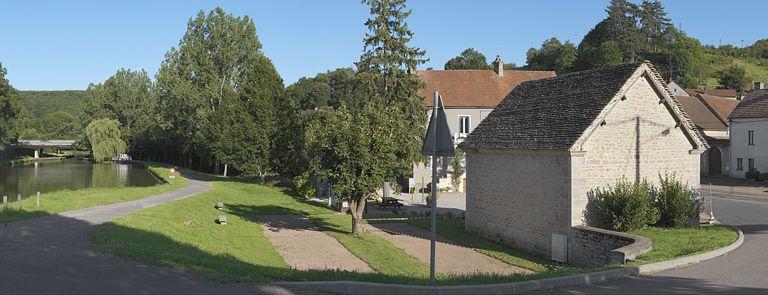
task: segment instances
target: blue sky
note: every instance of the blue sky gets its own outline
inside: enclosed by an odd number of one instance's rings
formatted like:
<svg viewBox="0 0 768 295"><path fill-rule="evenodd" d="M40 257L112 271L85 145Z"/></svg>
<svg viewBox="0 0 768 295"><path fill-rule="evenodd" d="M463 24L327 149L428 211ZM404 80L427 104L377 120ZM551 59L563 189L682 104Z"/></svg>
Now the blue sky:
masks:
<svg viewBox="0 0 768 295"><path fill-rule="evenodd" d="M368 16L367 8L355 0L296 1L292 0L268 1L154 1L0 1L0 61L8 70L8 80L20 90L86 89L90 82L101 82L121 68L144 69L154 76L165 54L184 35L187 20L201 10L210 10L218 5L234 15L249 15L254 19L264 52L274 63L286 84L294 83L298 78L353 64L358 58L362 49L363 23ZM506 61L524 65L526 51L552 36L578 43L585 33L605 16L604 9L609 0L552 1L546 0L524 1L452 1L412 0L408 6L414 10L408 21L415 35L413 44L426 50L430 61L421 67L441 69L445 61L468 47L473 47L492 59L498 54ZM729 43L738 46L768 37L764 16L768 8L768 1L710 1L676 0L663 2L671 18L689 34L707 44Z"/></svg>

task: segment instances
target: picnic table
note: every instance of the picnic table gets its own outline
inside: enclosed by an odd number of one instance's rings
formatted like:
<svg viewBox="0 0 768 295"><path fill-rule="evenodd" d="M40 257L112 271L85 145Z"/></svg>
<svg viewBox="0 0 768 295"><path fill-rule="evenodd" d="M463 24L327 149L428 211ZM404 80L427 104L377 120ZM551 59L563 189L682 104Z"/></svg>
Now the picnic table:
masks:
<svg viewBox="0 0 768 295"><path fill-rule="evenodd" d="M403 206L403 204L399 202L399 200L395 198L391 197L382 197L382 199L378 204L378 208L381 209L388 210L399 211L401 206Z"/></svg>

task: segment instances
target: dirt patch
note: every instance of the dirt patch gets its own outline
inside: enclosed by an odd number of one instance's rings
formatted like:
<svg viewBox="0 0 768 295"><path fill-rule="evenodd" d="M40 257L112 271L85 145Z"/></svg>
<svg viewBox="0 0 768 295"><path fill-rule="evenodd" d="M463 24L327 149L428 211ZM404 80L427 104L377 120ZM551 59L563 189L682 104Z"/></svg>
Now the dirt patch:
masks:
<svg viewBox="0 0 768 295"><path fill-rule="evenodd" d="M265 235L291 268L302 270L312 270L335 269L368 273L374 271L367 264L352 254L334 238L327 235L318 229L313 222L303 216L293 215L273 215L258 217Z"/></svg>
<svg viewBox="0 0 768 295"><path fill-rule="evenodd" d="M439 235L436 240L436 272L444 274L462 275L483 273L504 274L533 274L534 272L530 270L510 265L466 247L461 246ZM428 264L430 257L430 232L405 223L382 223L373 224L369 231L388 240L423 262Z"/></svg>

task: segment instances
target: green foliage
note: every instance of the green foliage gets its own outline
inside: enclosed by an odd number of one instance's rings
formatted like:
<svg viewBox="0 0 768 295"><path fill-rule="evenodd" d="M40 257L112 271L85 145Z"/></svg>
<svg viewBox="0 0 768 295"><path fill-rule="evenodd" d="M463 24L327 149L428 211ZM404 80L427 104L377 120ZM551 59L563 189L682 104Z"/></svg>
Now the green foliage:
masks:
<svg viewBox="0 0 768 295"><path fill-rule="evenodd" d="M294 183L297 194L302 198L307 199L315 197L317 192L316 188L316 184L311 176L308 171L299 175L294 178Z"/></svg>
<svg viewBox="0 0 768 295"><path fill-rule="evenodd" d="M270 156L275 145L273 141L276 125L277 106L287 99L282 82L270 60L262 54L254 23L248 16L238 17L226 13L219 7L208 13L201 12L189 21L187 31L181 40L178 48L172 48L167 54L157 76L157 89L159 100L160 125L164 131L166 148L175 150L189 159L197 159L200 166L204 160L212 158L216 163L232 165L245 174L264 177L272 171Z"/></svg>
<svg viewBox="0 0 768 295"><path fill-rule="evenodd" d="M447 61L444 66L444 70L466 70L470 69L481 70L485 70L492 69L485 56L481 53L472 48L466 48L460 55L453 58Z"/></svg>
<svg viewBox="0 0 768 295"><path fill-rule="evenodd" d="M121 138L118 120L104 119L98 119L91 122L86 128L86 134L91 146L91 150L95 161L100 162L107 161L113 157L126 151L126 144Z"/></svg>
<svg viewBox="0 0 768 295"><path fill-rule="evenodd" d="M30 125L33 127L25 129L20 138L29 139L51 140L52 139L78 139L80 136L81 125L75 117L66 111L59 111L47 114Z"/></svg>
<svg viewBox="0 0 768 295"><path fill-rule="evenodd" d="M572 71L577 57L577 51L575 45L569 41L567 41L563 44L558 39L553 37L543 42L539 49L534 48L530 48L527 53L527 68L534 70L553 70L560 74Z"/></svg>
<svg viewBox="0 0 768 295"><path fill-rule="evenodd" d="M716 75L716 76L719 81L720 85L727 89L735 89L741 93L743 87L749 83L751 83L744 68L736 65L733 65L725 69L720 70Z"/></svg>
<svg viewBox="0 0 768 295"><path fill-rule="evenodd" d="M597 47L580 47L576 63L578 68L583 69L588 69L603 68L618 65L622 63L622 54L618 44L616 41L605 41Z"/></svg>
<svg viewBox="0 0 768 295"><path fill-rule="evenodd" d="M30 112L30 121L34 121L43 117L47 114L62 111L69 113L76 117L80 116L80 113L84 105L86 95L86 91L82 90L55 90L51 91L19 91L24 100L26 106ZM85 127L81 126L80 131Z"/></svg>
<svg viewBox="0 0 768 295"><path fill-rule="evenodd" d="M625 179L621 179L615 185L604 188L600 188L594 189L591 193L597 215L605 226L609 229L621 231L628 231L640 229L657 222L659 218L659 213L652 203L652 199L653 187L646 181L635 183L629 182Z"/></svg>
<svg viewBox="0 0 768 295"><path fill-rule="evenodd" d="M666 174L663 176L659 176L660 180L660 184L659 188L655 190L655 200L654 205L658 210L660 214L660 218L656 224L657 226L674 228L687 227L698 225L699 214L702 209L698 201L698 197L694 192L687 188L687 184L683 183L673 175Z"/></svg>
<svg viewBox="0 0 768 295"><path fill-rule="evenodd" d="M455 151L455 156L452 158L451 165L452 172L451 177L451 182L453 187L455 191L459 191L462 180L465 172L465 168L462 163L465 159L465 154L462 149L456 148Z"/></svg>
<svg viewBox="0 0 768 295"><path fill-rule="evenodd" d="M135 71L128 69L120 69L103 83L89 85L84 103L82 119L83 125L87 124L95 119L106 118L113 119L119 122L122 140L126 142L129 150L133 152L148 146L153 128L156 124L156 106L157 102L152 81L144 70Z"/></svg>
<svg viewBox="0 0 768 295"><path fill-rule="evenodd" d="M27 115L17 91L13 88L5 77L7 71L0 62L0 158L3 158L6 150L6 146L15 142L22 131L26 122Z"/></svg>

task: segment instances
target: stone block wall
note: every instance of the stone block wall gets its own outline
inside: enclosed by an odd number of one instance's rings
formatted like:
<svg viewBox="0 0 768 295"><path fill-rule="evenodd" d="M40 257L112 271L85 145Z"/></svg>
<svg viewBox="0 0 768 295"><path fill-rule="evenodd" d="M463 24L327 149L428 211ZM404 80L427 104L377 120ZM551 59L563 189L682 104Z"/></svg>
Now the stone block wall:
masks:
<svg viewBox="0 0 768 295"><path fill-rule="evenodd" d="M577 266L586 267L598 267L610 265L622 264L629 260L633 260L639 255L647 252L651 250L651 241L645 238L624 233L595 228L583 226L571 228L570 244L569 263Z"/></svg>
<svg viewBox="0 0 768 295"><path fill-rule="evenodd" d="M482 151L467 150L467 192L466 229L491 239L547 256L551 253L551 235L555 233L568 234L570 227L570 206L569 156L568 152Z"/></svg>

